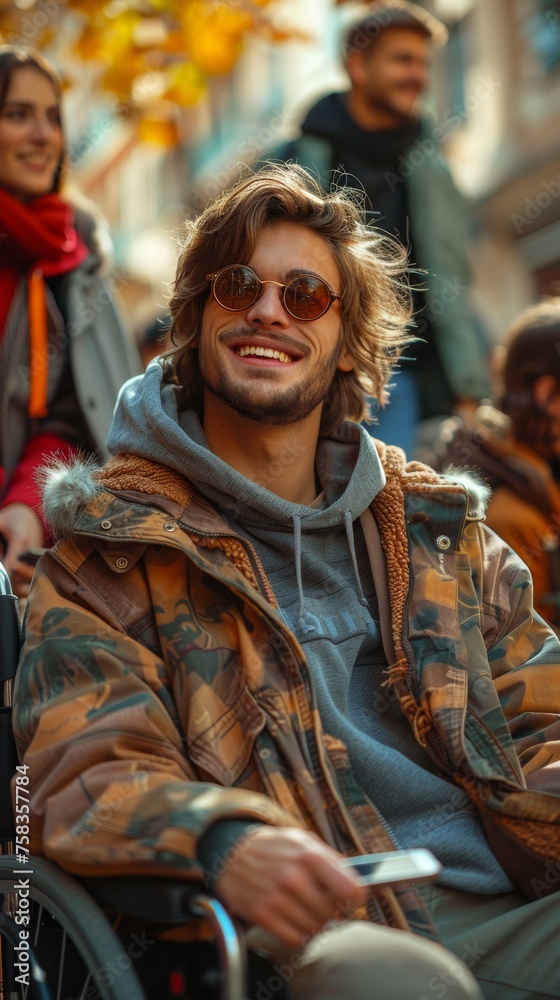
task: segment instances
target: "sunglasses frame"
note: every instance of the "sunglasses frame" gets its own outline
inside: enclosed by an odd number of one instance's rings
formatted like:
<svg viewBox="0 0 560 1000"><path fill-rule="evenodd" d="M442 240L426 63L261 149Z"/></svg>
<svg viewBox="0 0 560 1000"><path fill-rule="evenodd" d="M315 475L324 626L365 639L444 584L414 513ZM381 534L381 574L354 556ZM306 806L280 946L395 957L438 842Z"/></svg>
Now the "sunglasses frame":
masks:
<svg viewBox="0 0 560 1000"><path fill-rule="evenodd" d="M285 284L269 279L260 279L256 273L247 264L234 264L225 266L217 272L206 275L206 280L211 282L211 290L214 298L220 307L232 312L241 312L250 309L260 297L264 289L264 284L276 284L281 290L281 298L283 307L290 316L300 322L313 322L326 314L335 300L342 300L342 295L334 291L325 279L311 272L302 271ZM286 304L286 290L294 282L306 276L319 280L329 292L329 301L323 310L315 316L306 318L298 317ZM235 267L243 268L248 271L254 276L256 283L256 295L250 304L235 308L224 305L218 298L216 294L216 281L223 273Z"/></svg>

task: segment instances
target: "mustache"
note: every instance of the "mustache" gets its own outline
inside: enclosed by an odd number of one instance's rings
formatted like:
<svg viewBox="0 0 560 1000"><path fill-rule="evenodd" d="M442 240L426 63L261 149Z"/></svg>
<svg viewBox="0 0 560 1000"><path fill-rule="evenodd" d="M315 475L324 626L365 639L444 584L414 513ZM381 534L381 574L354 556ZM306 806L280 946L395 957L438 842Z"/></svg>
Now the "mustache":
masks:
<svg viewBox="0 0 560 1000"><path fill-rule="evenodd" d="M412 80L405 81L395 85L395 89L403 90L404 89L410 89L413 87L416 89L421 90L424 88L425 84L421 81L410 79Z"/></svg>
<svg viewBox="0 0 560 1000"><path fill-rule="evenodd" d="M240 339L240 337L250 343L253 337L260 336L264 336L268 340L278 344L281 348L285 350L291 347L297 352L306 355L310 354L310 349L308 345L289 336L272 331L261 329L257 330L244 326L239 327L225 331L218 336L218 340L227 346L227 345Z"/></svg>

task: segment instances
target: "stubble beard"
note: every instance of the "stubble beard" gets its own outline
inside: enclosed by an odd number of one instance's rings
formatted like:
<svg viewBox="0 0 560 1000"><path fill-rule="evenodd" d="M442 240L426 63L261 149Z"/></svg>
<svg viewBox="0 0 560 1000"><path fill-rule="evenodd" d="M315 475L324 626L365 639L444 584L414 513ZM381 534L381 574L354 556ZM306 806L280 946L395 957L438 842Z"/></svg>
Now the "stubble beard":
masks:
<svg viewBox="0 0 560 1000"><path fill-rule="evenodd" d="M247 368L247 378L236 380L226 369L224 365L215 365L213 370L206 362L205 350L199 347L199 361L201 377L206 390L219 399L240 415L266 425L284 426L304 421L326 398L336 375L341 349L338 345L324 361L320 371L310 373L308 377L288 387L277 386L276 391L270 391L271 383L278 382L276 372L272 369ZM264 400L261 393L252 392L252 383L265 378L269 388Z"/></svg>
<svg viewBox="0 0 560 1000"><path fill-rule="evenodd" d="M393 116L396 119L404 126L413 122L417 119L417 115L415 111L420 95L415 98L408 111L403 111L401 107L396 105L394 101L389 97L385 99L382 95L366 93L366 100L370 107L375 112Z"/></svg>

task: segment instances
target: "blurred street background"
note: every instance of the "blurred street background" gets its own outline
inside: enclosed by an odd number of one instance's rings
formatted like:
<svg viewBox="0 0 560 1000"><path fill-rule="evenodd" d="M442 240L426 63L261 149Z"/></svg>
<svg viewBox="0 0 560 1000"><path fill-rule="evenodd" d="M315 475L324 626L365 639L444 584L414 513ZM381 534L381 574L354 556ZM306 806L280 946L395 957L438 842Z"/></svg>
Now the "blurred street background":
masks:
<svg viewBox="0 0 560 1000"><path fill-rule="evenodd" d="M340 40L346 25L367 11L367 5L329 0L12 0L0 0L1 41L35 46L55 61L65 80L65 116L73 180L99 206L109 222L115 250L116 282L139 340L164 308L177 257L174 236L182 220L203 208L208 199L235 181L243 167L294 134L307 108L322 95L348 84L340 60ZM474 304L492 342L497 343L512 317L541 294L560 294L560 0L429 0L421 5L442 19L450 30L449 45L435 54L432 86L427 105L438 128L434 136L450 162L457 185L468 197L476 233L472 255Z"/></svg>

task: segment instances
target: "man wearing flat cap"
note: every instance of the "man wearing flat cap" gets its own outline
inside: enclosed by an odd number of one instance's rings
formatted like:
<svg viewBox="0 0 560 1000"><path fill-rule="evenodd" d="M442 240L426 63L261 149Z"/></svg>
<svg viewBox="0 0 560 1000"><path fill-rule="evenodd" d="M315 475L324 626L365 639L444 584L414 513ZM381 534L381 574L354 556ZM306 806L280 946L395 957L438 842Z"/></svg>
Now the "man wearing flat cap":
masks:
<svg viewBox="0 0 560 1000"><path fill-rule="evenodd" d="M465 207L439 149L440 141L461 122L463 113L459 105L448 107L439 126L418 116L418 102L428 85L431 50L447 44L447 27L417 4L390 0L370 5L368 13L348 30L342 54L351 85L349 91L326 95L308 111L301 128L301 136L274 154L275 158L295 160L319 176L325 188L333 181L363 188L371 220L378 227L396 237L407 247L411 264L425 270L426 274L413 274L416 342L410 346L397 376L389 405L383 412L373 432L388 443L400 445L410 455L415 446L418 421L453 412L469 416L476 402L489 394L484 336L472 313L468 298L469 272L466 251L469 239Z"/></svg>

